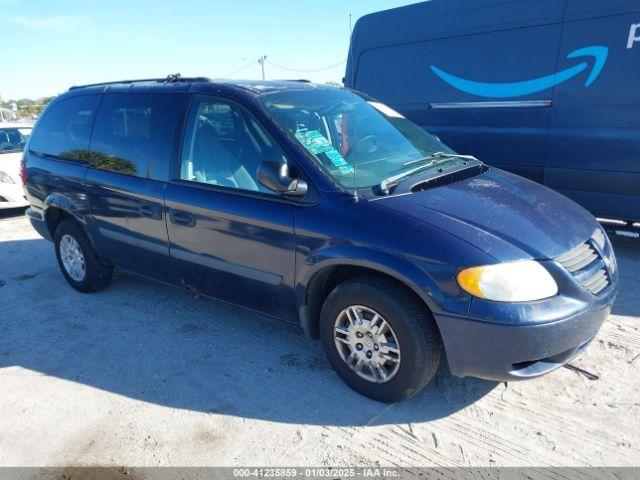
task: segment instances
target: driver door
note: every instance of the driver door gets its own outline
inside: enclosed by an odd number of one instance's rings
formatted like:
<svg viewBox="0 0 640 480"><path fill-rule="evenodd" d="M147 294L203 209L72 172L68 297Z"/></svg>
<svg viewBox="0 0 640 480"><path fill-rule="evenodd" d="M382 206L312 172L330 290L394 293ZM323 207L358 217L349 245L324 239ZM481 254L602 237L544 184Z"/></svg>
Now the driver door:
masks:
<svg viewBox="0 0 640 480"><path fill-rule="evenodd" d="M168 212L168 230L171 255L177 263L184 286L211 296L273 315L289 318L295 318L293 205L259 184L256 177L257 167L263 161L285 159L282 150L246 109L229 100L199 95L192 104L184 137L178 177L167 185L165 202Z"/></svg>

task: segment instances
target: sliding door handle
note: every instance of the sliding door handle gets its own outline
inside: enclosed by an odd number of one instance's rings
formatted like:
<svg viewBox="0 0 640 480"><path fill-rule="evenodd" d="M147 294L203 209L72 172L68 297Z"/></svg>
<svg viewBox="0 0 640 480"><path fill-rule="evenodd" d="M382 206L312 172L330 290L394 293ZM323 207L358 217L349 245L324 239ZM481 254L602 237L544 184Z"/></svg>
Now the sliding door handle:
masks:
<svg viewBox="0 0 640 480"><path fill-rule="evenodd" d="M140 215L146 217L158 220L162 220L162 207L158 205L146 204L142 204L138 210Z"/></svg>

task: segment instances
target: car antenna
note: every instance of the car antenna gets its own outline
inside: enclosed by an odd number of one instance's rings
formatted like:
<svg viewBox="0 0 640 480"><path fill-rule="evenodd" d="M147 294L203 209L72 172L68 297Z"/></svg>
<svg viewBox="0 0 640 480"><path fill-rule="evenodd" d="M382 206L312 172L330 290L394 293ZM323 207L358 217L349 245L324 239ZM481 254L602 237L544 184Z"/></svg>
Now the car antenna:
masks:
<svg viewBox="0 0 640 480"><path fill-rule="evenodd" d="M354 86L353 45L352 40L353 42L352 34L353 36L352 21L352 15L350 12L349 17L349 35L350 33L349 64L351 69L350 73L350 88L352 100L352 126L353 138L355 139L356 122L355 105L355 95L353 90ZM354 203L358 203L359 199L357 189L357 177L356 173L357 167L357 150L354 151L353 170L353 181L354 181L352 198Z"/></svg>

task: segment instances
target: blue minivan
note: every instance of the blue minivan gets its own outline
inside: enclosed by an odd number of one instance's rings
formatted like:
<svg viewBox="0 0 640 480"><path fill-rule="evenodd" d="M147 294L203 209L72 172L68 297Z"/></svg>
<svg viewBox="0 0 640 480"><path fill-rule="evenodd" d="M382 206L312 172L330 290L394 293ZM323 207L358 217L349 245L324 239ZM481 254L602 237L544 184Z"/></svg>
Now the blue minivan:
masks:
<svg viewBox="0 0 640 480"><path fill-rule="evenodd" d="M354 26L345 81L346 86L371 95L403 114L459 152L472 154L486 162L551 187L585 207L619 233L640 238L640 72L640 0L433 0L364 16Z"/></svg>
<svg viewBox="0 0 640 480"><path fill-rule="evenodd" d="M321 339L330 364L348 385L370 398L390 402L406 399L433 379L444 351L452 374L499 380L534 378L561 366L584 350L608 315L615 296L618 274L611 244L594 217L578 205L546 187L455 152L390 107L356 91L302 82L230 82L174 76L159 80L132 81L75 87L55 99L41 116L25 150L21 172L31 206L27 213L36 230L53 241L60 270L70 285L81 292L95 292L107 286L116 267L299 324L308 337Z"/></svg>

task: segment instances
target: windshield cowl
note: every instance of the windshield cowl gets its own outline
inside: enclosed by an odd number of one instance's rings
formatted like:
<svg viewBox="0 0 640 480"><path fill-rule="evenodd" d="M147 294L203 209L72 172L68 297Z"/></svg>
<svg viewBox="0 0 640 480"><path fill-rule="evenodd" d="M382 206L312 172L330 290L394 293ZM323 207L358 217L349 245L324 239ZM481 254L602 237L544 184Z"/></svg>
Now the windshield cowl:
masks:
<svg viewBox="0 0 640 480"><path fill-rule="evenodd" d="M436 169L437 165L447 163L454 159L461 159L464 165L468 165L468 160L477 161L476 157L453 154L448 154L441 152L437 152L429 156L403 163L403 167L408 167L414 165L418 165L408 169L403 169L401 172L386 178L381 181L379 185L379 190L386 195L390 193L390 188L407 178L420 172L435 169L441 173L444 171L442 167Z"/></svg>
<svg viewBox="0 0 640 480"><path fill-rule="evenodd" d="M477 176L489 170L489 167L477 159L472 160L466 160L460 163L451 163L441 166L436 166L408 176L402 179L389 187L387 191L383 190L380 186L376 186L370 189L371 194L375 197L382 198L408 194L449 184Z"/></svg>

